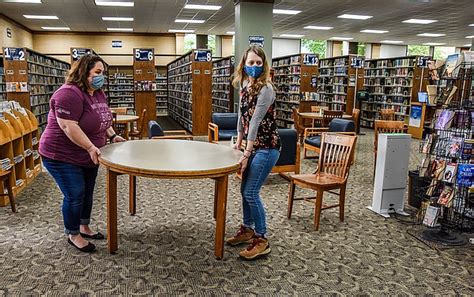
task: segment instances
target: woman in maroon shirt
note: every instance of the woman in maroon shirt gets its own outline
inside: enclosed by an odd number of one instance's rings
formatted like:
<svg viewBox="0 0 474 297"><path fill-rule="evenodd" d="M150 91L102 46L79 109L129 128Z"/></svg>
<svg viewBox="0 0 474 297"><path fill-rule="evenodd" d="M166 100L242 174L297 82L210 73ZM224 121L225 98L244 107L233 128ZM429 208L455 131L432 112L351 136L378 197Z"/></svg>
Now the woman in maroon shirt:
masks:
<svg viewBox="0 0 474 297"><path fill-rule="evenodd" d="M94 233L89 227L95 183L98 170L98 158L100 154L99 148L105 145L108 137L111 142L117 142L126 141L121 137L116 135L112 127L112 115L107 103L107 99L101 88L105 80L104 73L104 62L100 57L93 55L86 55L74 63L66 79L66 83L52 95L50 102L50 109L47 126L40 140L39 151L43 158L43 164L55 180L64 195L62 210L65 229L69 244L84 252L91 252L95 250L95 245L89 242L84 238L99 239L105 239L101 233Z"/></svg>

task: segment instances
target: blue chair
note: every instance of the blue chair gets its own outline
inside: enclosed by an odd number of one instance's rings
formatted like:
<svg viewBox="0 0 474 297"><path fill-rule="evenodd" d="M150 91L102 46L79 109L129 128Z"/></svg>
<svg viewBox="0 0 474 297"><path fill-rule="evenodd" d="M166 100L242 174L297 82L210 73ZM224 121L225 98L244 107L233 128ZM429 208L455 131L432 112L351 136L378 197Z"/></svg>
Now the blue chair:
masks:
<svg viewBox="0 0 474 297"><path fill-rule="evenodd" d="M212 113L212 121L208 125L208 138L209 142L216 143L220 140L231 140L232 136L237 136L237 129L238 113Z"/></svg>
<svg viewBox="0 0 474 297"><path fill-rule="evenodd" d="M288 175L283 173L289 172L293 172L298 175L300 171L300 145L298 141L298 132L294 129L277 129L281 139L281 149L280 156L276 164L272 169L272 173L279 173L283 177L289 179Z"/></svg>
<svg viewBox="0 0 474 297"><path fill-rule="evenodd" d="M183 130L176 130L164 131L160 125L155 121L149 121L148 126L148 138L151 139L176 139L193 140L193 136L188 134L187 131Z"/></svg>

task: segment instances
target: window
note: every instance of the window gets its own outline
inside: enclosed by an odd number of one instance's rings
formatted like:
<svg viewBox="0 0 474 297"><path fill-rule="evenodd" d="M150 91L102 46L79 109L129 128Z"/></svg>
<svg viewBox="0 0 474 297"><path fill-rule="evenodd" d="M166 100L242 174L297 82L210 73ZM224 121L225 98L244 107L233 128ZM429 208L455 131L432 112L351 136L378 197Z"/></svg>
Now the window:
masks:
<svg viewBox="0 0 474 297"><path fill-rule="evenodd" d="M213 57L217 55L216 50L216 36L214 35L208 35L208 49L210 49Z"/></svg>
<svg viewBox="0 0 474 297"><path fill-rule="evenodd" d="M194 34L186 34L184 40L184 51L187 52L191 50L196 48L196 35Z"/></svg>
<svg viewBox="0 0 474 297"><path fill-rule="evenodd" d="M429 46L419 45L408 45L408 50L407 54L408 56L417 55L424 55L429 56Z"/></svg>
<svg viewBox="0 0 474 297"><path fill-rule="evenodd" d="M326 53L326 41L324 40L316 40L302 39L301 42L301 52L304 53L310 53L319 54L319 58L324 58Z"/></svg>
<svg viewBox="0 0 474 297"><path fill-rule="evenodd" d="M448 55L454 54L456 49L454 48L456 47L448 47L436 46L434 50L434 58L435 60L442 59L446 59Z"/></svg>

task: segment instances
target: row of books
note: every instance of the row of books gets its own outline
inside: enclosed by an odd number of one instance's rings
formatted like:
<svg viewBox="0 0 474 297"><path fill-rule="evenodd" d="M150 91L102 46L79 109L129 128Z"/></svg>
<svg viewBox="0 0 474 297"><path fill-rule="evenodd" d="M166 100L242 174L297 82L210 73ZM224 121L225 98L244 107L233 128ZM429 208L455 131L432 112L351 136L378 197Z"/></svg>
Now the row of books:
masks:
<svg viewBox="0 0 474 297"><path fill-rule="evenodd" d="M366 60L364 64L364 68L379 68L400 67L415 67L416 58L412 57L408 57L406 58L387 59L381 60Z"/></svg>
<svg viewBox="0 0 474 297"><path fill-rule="evenodd" d="M51 67L60 69L64 70L68 70L70 68L69 64L58 60L56 60L46 56L32 52L29 52L28 59L27 58L28 61L33 63L40 64L43 66Z"/></svg>

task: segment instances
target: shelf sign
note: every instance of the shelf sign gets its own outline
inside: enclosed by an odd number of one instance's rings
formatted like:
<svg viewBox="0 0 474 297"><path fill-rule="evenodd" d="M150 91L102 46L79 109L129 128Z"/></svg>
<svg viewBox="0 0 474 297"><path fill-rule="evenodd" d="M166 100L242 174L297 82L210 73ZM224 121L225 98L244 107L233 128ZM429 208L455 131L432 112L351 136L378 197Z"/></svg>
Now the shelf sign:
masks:
<svg viewBox="0 0 474 297"><path fill-rule="evenodd" d="M233 67L235 64L235 56L233 56L230 58L230 62Z"/></svg>
<svg viewBox="0 0 474 297"><path fill-rule="evenodd" d="M92 50L87 48L72 48L71 51L72 60L75 61L79 60L82 56L93 53L92 52Z"/></svg>
<svg viewBox="0 0 474 297"><path fill-rule="evenodd" d="M363 64L364 60L362 57L351 57L351 66L355 68L363 68Z"/></svg>
<svg viewBox="0 0 474 297"><path fill-rule="evenodd" d="M4 52L3 54L5 59L8 60L16 60L21 61L25 60L25 51L23 48L19 48L7 47L8 48L4 48Z"/></svg>
<svg viewBox="0 0 474 297"><path fill-rule="evenodd" d="M429 59L431 58L427 56L421 56L418 58L417 65L421 68L427 68Z"/></svg>
<svg viewBox="0 0 474 297"><path fill-rule="evenodd" d="M122 48L122 41L120 40L113 40L112 43L112 48Z"/></svg>
<svg viewBox="0 0 474 297"><path fill-rule="evenodd" d="M135 49L135 53L134 58L135 56L135 61L152 61L154 56L154 50L152 49Z"/></svg>
<svg viewBox="0 0 474 297"><path fill-rule="evenodd" d="M199 62L210 62L212 59L212 54L210 50L195 50L194 53L194 61Z"/></svg>
<svg viewBox="0 0 474 297"><path fill-rule="evenodd" d="M318 57L314 54L305 54L304 56L303 63L306 65L317 65L318 63Z"/></svg>
<svg viewBox="0 0 474 297"><path fill-rule="evenodd" d="M255 45L263 48L264 46L264 36L249 36L249 45Z"/></svg>

